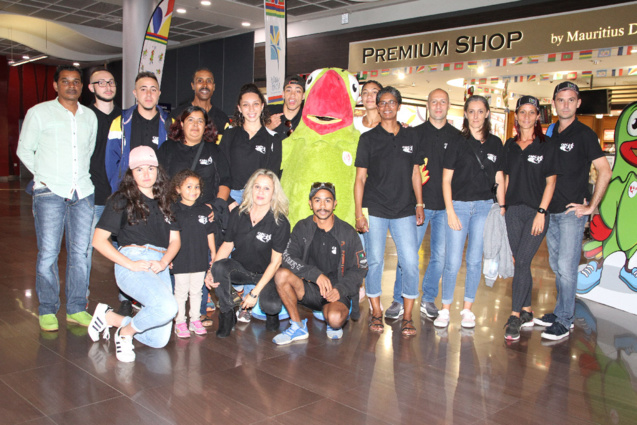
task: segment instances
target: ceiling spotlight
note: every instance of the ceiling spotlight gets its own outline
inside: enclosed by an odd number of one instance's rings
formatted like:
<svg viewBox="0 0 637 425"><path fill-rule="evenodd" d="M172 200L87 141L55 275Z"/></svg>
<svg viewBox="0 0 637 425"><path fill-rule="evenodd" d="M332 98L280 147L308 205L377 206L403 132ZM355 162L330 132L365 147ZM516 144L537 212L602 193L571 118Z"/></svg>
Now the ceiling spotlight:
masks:
<svg viewBox="0 0 637 425"><path fill-rule="evenodd" d="M31 58L27 55L23 55L22 58L25 60L27 60Z"/></svg>
<svg viewBox="0 0 637 425"><path fill-rule="evenodd" d="M186 13L186 9L182 8L178 8L177 10L176 8L176 12L181 14L185 14Z"/></svg>
<svg viewBox="0 0 637 425"><path fill-rule="evenodd" d="M484 68L483 66L479 66L477 69L477 71L479 74L483 74L484 72Z"/></svg>
<svg viewBox="0 0 637 425"><path fill-rule="evenodd" d="M405 79L405 74L403 72L399 72L401 73L398 73L398 79L402 80Z"/></svg>
<svg viewBox="0 0 637 425"><path fill-rule="evenodd" d="M11 59L9 60L8 61L8 65L13 65L15 62L15 60Z"/></svg>
<svg viewBox="0 0 637 425"><path fill-rule="evenodd" d="M211 2L207 0L203 0L199 3L201 3L201 5L206 6L210 6L211 4Z"/></svg>
<svg viewBox="0 0 637 425"><path fill-rule="evenodd" d="M240 24L244 27L250 27L251 25L251 23L249 22L243 22Z"/></svg>

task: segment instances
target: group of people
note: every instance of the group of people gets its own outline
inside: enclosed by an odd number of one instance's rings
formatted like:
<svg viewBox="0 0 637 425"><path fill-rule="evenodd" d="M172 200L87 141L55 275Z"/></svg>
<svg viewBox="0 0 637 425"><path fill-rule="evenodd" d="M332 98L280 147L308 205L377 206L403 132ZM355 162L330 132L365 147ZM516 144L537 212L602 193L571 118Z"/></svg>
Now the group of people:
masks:
<svg viewBox="0 0 637 425"><path fill-rule="evenodd" d="M383 312L386 319L402 319L400 330L405 337L417 334L411 317L415 300L419 298L419 248L431 223L431 254L423 282L419 309L439 327L446 327L467 239L465 293L460 325L469 329L476 325L472 308L480 281L485 223L490 213L504 217L515 264L512 311L506 326L505 339L519 340L521 326L544 325L543 337L557 340L567 336L573 320L577 267L586 218L600 202L610 178L610 169L593 132L574 117L580 102L578 87L569 81L556 86L553 100L559 119L550 138L544 135L539 120L539 101L531 96L519 97L516 107L516 136L504 143L491 133L489 102L482 96L471 96L465 101L463 131L458 131L445 119L450 106L448 94L440 88L428 94L428 121L415 128L404 126L396 118L402 103L400 91L369 80L360 88L365 115L354 122L361 134L355 158L356 176L354 188L339 187L339 196L354 196L356 223L345 223L334 214L337 204L335 184L318 181L308 188L311 215L291 229L287 218L288 200L280 185L282 140L291 134L301 118L305 82L298 75L285 80L284 104L278 111L269 109L260 90L252 83L242 86L231 126L227 116L210 102L215 88L213 73L203 67L193 74L194 99L167 114L158 105L160 90L156 77L151 72L139 72L135 82L136 105L123 111L114 104L117 84L108 69L95 69L90 75L89 89L96 97L90 108L79 104L83 76L77 68L61 65L53 78L58 97L29 109L20 136L18 155L34 176L33 208L38 246L36 289L40 303L39 321L42 331L58 330L57 313L60 306L57 259L64 230L68 254L66 279L67 321L87 327L94 342L115 326L116 358L127 363L135 359L133 338L150 347L164 347L174 331L179 338L206 334L212 323L206 311L217 308L208 293L214 289L219 309L217 337L229 336L237 320L250 321L250 310L258 304L266 319L266 330L278 331L283 313L289 314L290 326L272 339L278 345L308 338L307 319L301 320L298 303L323 314L329 338L340 339L353 302L363 284L370 303L370 331L384 330L381 283L387 230L391 233L398 256L392 304ZM546 233L552 267L555 273L558 296L555 312L534 320L531 305L531 261ZM87 313L92 246L113 262L121 305L117 311L100 302L92 316ZM599 172L593 197L586 191L591 161ZM442 278L442 309L435 304Z"/></svg>

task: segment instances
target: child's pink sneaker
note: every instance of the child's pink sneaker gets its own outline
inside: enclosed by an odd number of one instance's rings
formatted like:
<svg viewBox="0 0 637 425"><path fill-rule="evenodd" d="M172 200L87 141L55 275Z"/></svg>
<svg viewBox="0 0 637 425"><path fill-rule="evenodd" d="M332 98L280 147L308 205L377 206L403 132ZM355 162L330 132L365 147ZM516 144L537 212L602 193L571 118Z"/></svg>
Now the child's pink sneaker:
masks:
<svg viewBox="0 0 637 425"><path fill-rule="evenodd" d="M190 331L196 332L194 333L198 335L203 335L207 334L207 330L203 326L200 320L195 320L197 321L191 321L189 327Z"/></svg>
<svg viewBox="0 0 637 425"><path fill-rule="evenodd" d="M188 338L191 336L186 323L184 322L185 323L176 324L175 327L175 334L176 332L178 338Z"/></svg>

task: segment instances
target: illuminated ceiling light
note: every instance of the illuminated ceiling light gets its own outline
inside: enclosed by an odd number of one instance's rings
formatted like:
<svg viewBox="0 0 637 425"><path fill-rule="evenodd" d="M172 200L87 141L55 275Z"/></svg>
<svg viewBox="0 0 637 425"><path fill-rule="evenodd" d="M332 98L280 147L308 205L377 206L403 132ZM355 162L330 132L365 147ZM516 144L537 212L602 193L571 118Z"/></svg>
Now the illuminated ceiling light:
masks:
<svg viewBox="0 0 637 425"><path fill-rule="evenodd" d="M483 66L479 66L477 69L477 71L479 74L483 74L484 72L484 68Z"/></svg>
<svg viewBox="0 0 637 425"><path fill-rule="evenodd" d="M203 0L199 3L201 3L201 5L206 6L210 6L211 4L211 2L207 0Z"/></svg>
<svg viewBox="0 0 637 425"><path fill-rule="evenodd" d="M34 62L39 60L44 59L48 57L47 55L42 55L27 59L26 59L16 62L9 64L12 66L19 66L30 62Z"/></svg>
<svg viewBox="0 0 637 425"><path fill-rule="evenodd" d="M250 27L251 25L251 23L249 22L243 22L240 24L244 27Z"/></svg>
<svg viewBox="0 0 637 425"><path fill-rule="evenodd" d="M27 55L23 55L22 58L26 60L30 59L31 58Z"/></svg>
<svg viewBox="0 0 637 425"><path fill-rule="evenodd" d="M187 12L186 9L182 8L178 8L177 10L176 8L176 12L181 14L185 14Z"/></svg>
<svg viewBox="0 0 637 425"><path fill-rule="evenodd" d="M398 73L398 79L401 80L405 79L405 74L403 72L399 72L401 73Z"/></svg>
<svg viewBox="0 0 637 425"><path fill-rule="evenodd" d="M8 60L8 65L12 65L16 62L12 59Z"/></svg>
<svg viewBox="0 0 637 425"><path fill-rule="evenodd" d="M464 87L464 78L456 78L458 79L454 79L447 81L447 84L453 87L460 87L458 88Z"/></svg>

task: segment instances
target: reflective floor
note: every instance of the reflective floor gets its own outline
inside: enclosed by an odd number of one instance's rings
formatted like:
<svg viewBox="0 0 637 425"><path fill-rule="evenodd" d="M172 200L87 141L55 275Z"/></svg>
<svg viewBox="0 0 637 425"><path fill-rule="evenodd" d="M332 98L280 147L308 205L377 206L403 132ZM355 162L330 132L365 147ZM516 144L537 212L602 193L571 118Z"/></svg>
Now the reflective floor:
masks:
<svg viewBox="0 0 637 425"><path fill-rule="evenodd" d="M368 305L362 302L362 320L347 323L342 341L326 340L325 325L305 310L301 314L309 319L310 339L284 347L274 346L263 322L238 325L228 339L217 339L214 334L182 340L173 339L163 350L136 345L137 359L132 365L116 361L113 342L91 343L85 328L66 323L64 306L58 314L60 332L41 333L37 320L37 300L34 289L36 248L30 198L14 183L0 183L0 259L0 424L330 424L590 424L637 424L637 317L593 302L577 300L575 329L569 338L560 342L542 342L538 328L524 332L518 343L505 344L503 328L511 308L510 280L498 280L493 288L480 285L474 309L478 321L474 332L460 329L460 301L453 306L450 328L438 331L431 321L414 314L418 336L406 339L399 334L399 322L387 321L382 336L367 331ZM549 268L545 244L532 263L535 282L533 301L536 316L550 311L555 299L554 277ZM90 312L99 301L117 305L112 263L95 253L91 281ZM382 302L390 305L396 258L392 243L388 243ZM462 300L463 284L457 286L455 299ZM62 249L59 268L64 275L65 255ZM428 258L428 245L420 255ZM458 282L464 282L464 266Z"/></svg>

